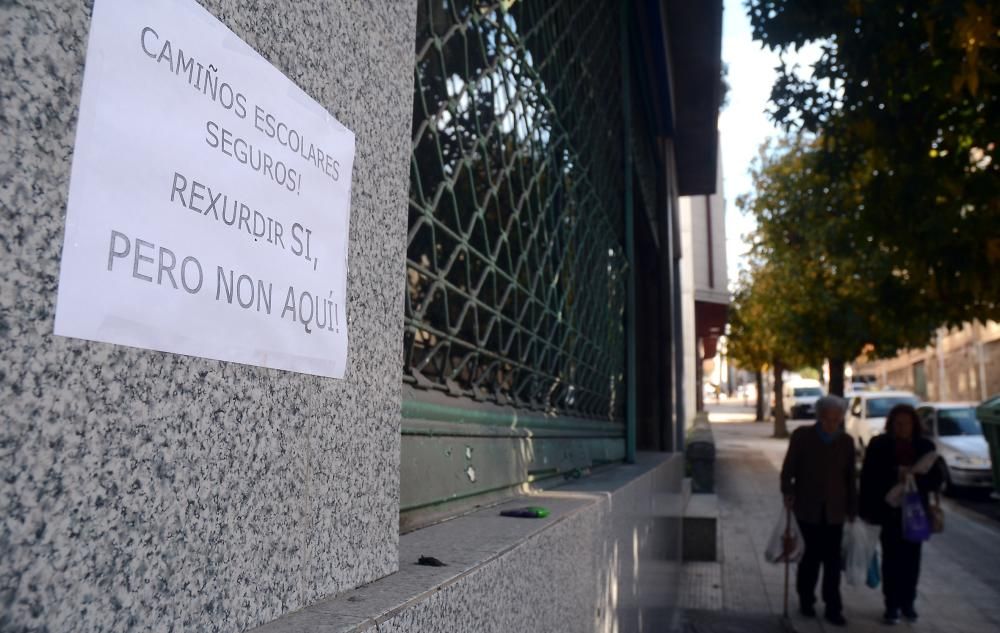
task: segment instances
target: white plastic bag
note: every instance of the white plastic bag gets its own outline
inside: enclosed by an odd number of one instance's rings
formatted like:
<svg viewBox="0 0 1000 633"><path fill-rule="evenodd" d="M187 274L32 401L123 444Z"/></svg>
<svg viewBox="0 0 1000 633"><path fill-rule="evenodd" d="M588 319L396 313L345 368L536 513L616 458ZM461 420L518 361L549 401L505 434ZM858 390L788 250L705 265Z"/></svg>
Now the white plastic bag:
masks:
<svg viewBox="0 0 1000 633"><path fill-rule="evenodd" d="M896 484L885 496L885 500L892 508L901 508L904 496L907 491L907 487L914 475L927 475L938 460L938 454L932 451L924 455L910 470L910 476L902 482Z"/></svg>
<svg viewBox="0 0 1000 633"><path fill-rule="evenodd" d="M842 552L846 583L852 586L862 586L867 582L869 568L878 543L879 527L868 524L861 520L857 520L845 524L843 533Z"/></svg>
<svg viewBox="0 0 1000 633"><path fill-rule="evenodd" d="M769 540L765 555L767 561L773 563L796 562L800 560L804 553L805 548L804 543L796 518L786 510L782 510Z"/></svg>

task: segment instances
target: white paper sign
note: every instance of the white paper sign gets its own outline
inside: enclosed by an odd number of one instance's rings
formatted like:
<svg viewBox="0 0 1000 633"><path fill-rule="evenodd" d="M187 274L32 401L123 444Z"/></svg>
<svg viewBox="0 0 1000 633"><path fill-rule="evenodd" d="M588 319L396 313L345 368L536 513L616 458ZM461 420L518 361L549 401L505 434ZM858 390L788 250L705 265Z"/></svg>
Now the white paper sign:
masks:
<svg viewBox="0 0 1000 633"><path fill-rule="evenodd" d="M93 12L71 177L55 326L55 334L333 377L343 377L347 353L346 280L350 193L355 135L193 0L96 0Z"/></svg>

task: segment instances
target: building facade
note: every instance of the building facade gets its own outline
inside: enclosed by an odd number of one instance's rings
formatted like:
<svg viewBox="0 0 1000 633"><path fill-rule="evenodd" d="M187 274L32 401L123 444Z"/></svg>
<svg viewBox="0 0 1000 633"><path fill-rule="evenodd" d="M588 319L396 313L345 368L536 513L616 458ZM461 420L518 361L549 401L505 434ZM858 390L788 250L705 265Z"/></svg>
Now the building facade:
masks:
<svg viewBox="0 0 1000 633"><path fill-rule="evenodd" d="M177 630L346 631L625 631L673 621L684 498L682 449L691 338L684 335L681 198L716 193L722 2L634 1L458 3L430 0L364 6L349 2L203 1L200 5L355 134L345 311L351 338L343 380L52 335L68 191L88 33L97 2L6 3L0 10L4 133L0 175L4 236L0 240L0 511L0 629L7 631ZM496 508L531 503L551 513L539 521L500 518Z"/></svg>
<svg viewBox="0 0 1000 633"><path fill-rule="evenodd" d="M873 376L880 386L913 391L926 400L937 401L982 401L1000 392L1000 324L991 321L984 324L976 322L952 329L942 328L937 332L935 343L927 348L903 351L894 358L854 363L854 373Z"/></svg>
<svg viewBox="0 0 1000 633"><path fill-rule="evenodd" d="M680 214L683 245L682 279L684 339L687 345L685 356L685 398L687 411L701 411L704 407L704 381L706 360L710 363L717 356L719 337L724 334L730 300L726 248L725 209L726 201L723 195L723 172L720 158L716 171L715 193L680 198ZM733 382L727 378L726 384Z"/></svg>

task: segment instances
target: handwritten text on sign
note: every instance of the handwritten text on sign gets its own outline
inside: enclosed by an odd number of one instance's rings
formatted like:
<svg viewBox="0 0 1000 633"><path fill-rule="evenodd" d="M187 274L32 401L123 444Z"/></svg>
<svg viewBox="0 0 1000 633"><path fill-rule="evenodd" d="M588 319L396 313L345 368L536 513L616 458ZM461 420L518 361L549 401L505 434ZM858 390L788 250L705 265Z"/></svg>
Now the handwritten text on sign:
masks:
<svg viewBox="0 0 1000 633"><path fill-rule="evenodd" d="M94 6L73 161L57 307L55 334L333 377L344 375L348 340L345 309L350 187L355 143L354 134L193 0L97 0Z"/></svg>

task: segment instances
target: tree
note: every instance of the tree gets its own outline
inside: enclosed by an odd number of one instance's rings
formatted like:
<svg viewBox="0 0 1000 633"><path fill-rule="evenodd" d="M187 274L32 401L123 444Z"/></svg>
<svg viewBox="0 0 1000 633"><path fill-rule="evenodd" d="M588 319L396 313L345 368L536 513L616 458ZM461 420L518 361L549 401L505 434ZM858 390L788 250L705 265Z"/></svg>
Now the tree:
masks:
<svg viewBox="0 0 1000 633"><path fill-rule="evenodd" d="M730 305L728 320L727 349L732 361L742 368L751 370L755 373L756 390L755 421L764 421L764 406L763 373L771 360L770 351L766 346L766 339L763 334L759 307L752 303L751 284L748 273L740 278L740 285Z"/></svg>
<svg viewBox="0 0 1000 633"><path fill-rule="evenodd" d="M773 120L793 131L822 134L821 159L817 166L833 182L865 174L856 202L848 212L851 222L880 241L884 257L895 273L923 295L923 305L938 323L956 324L969 319L1000 319L1000 158L997 154L1000 137L1000 7L991 0L931 0L921 3L882 2L875 0L746 0L755 38L776 51L787 52L810 42L818 42L822 53L807 75L784 60L771 94Z"/></svg>
<svg viewBox="0 0 1000 633"><path fill-rule="evenodd" d="M759 375L769 367L773 368L775 405L773 410L774 420L774 437L783 438L788 436L782 393L782 375L785 368L806 365L806 360L794 338L787 336L788 313L781 308L783 298L780 280L768 264L757 262L752 269L741 274L730 310L729 321L728 347L731 359L744 368L752 369ZM762 388L762 380L758 380L758 419L763 417L762 406L765 395Z"/></svg>
<svg viewBox="0 0 1000 633"><path fill-rule="evenodd" d="M824 153L822 141L796 135L774 145L765 145L752 171L754 191L738 200L740 207L757 219L757 230L753 236L752 257L756 262L757 274L767 272L771 305L782 312L780 321L784 347L781 356L811 367L830 360L830 393L844 395L844 364L868 348L876 355L892 355L901 347L922 346L929 341L938 322L929 316L928 297L909 278L898 273L890 245L855 220L866 182L864 168L845 179L833 179L822 168Z"/></svg>

